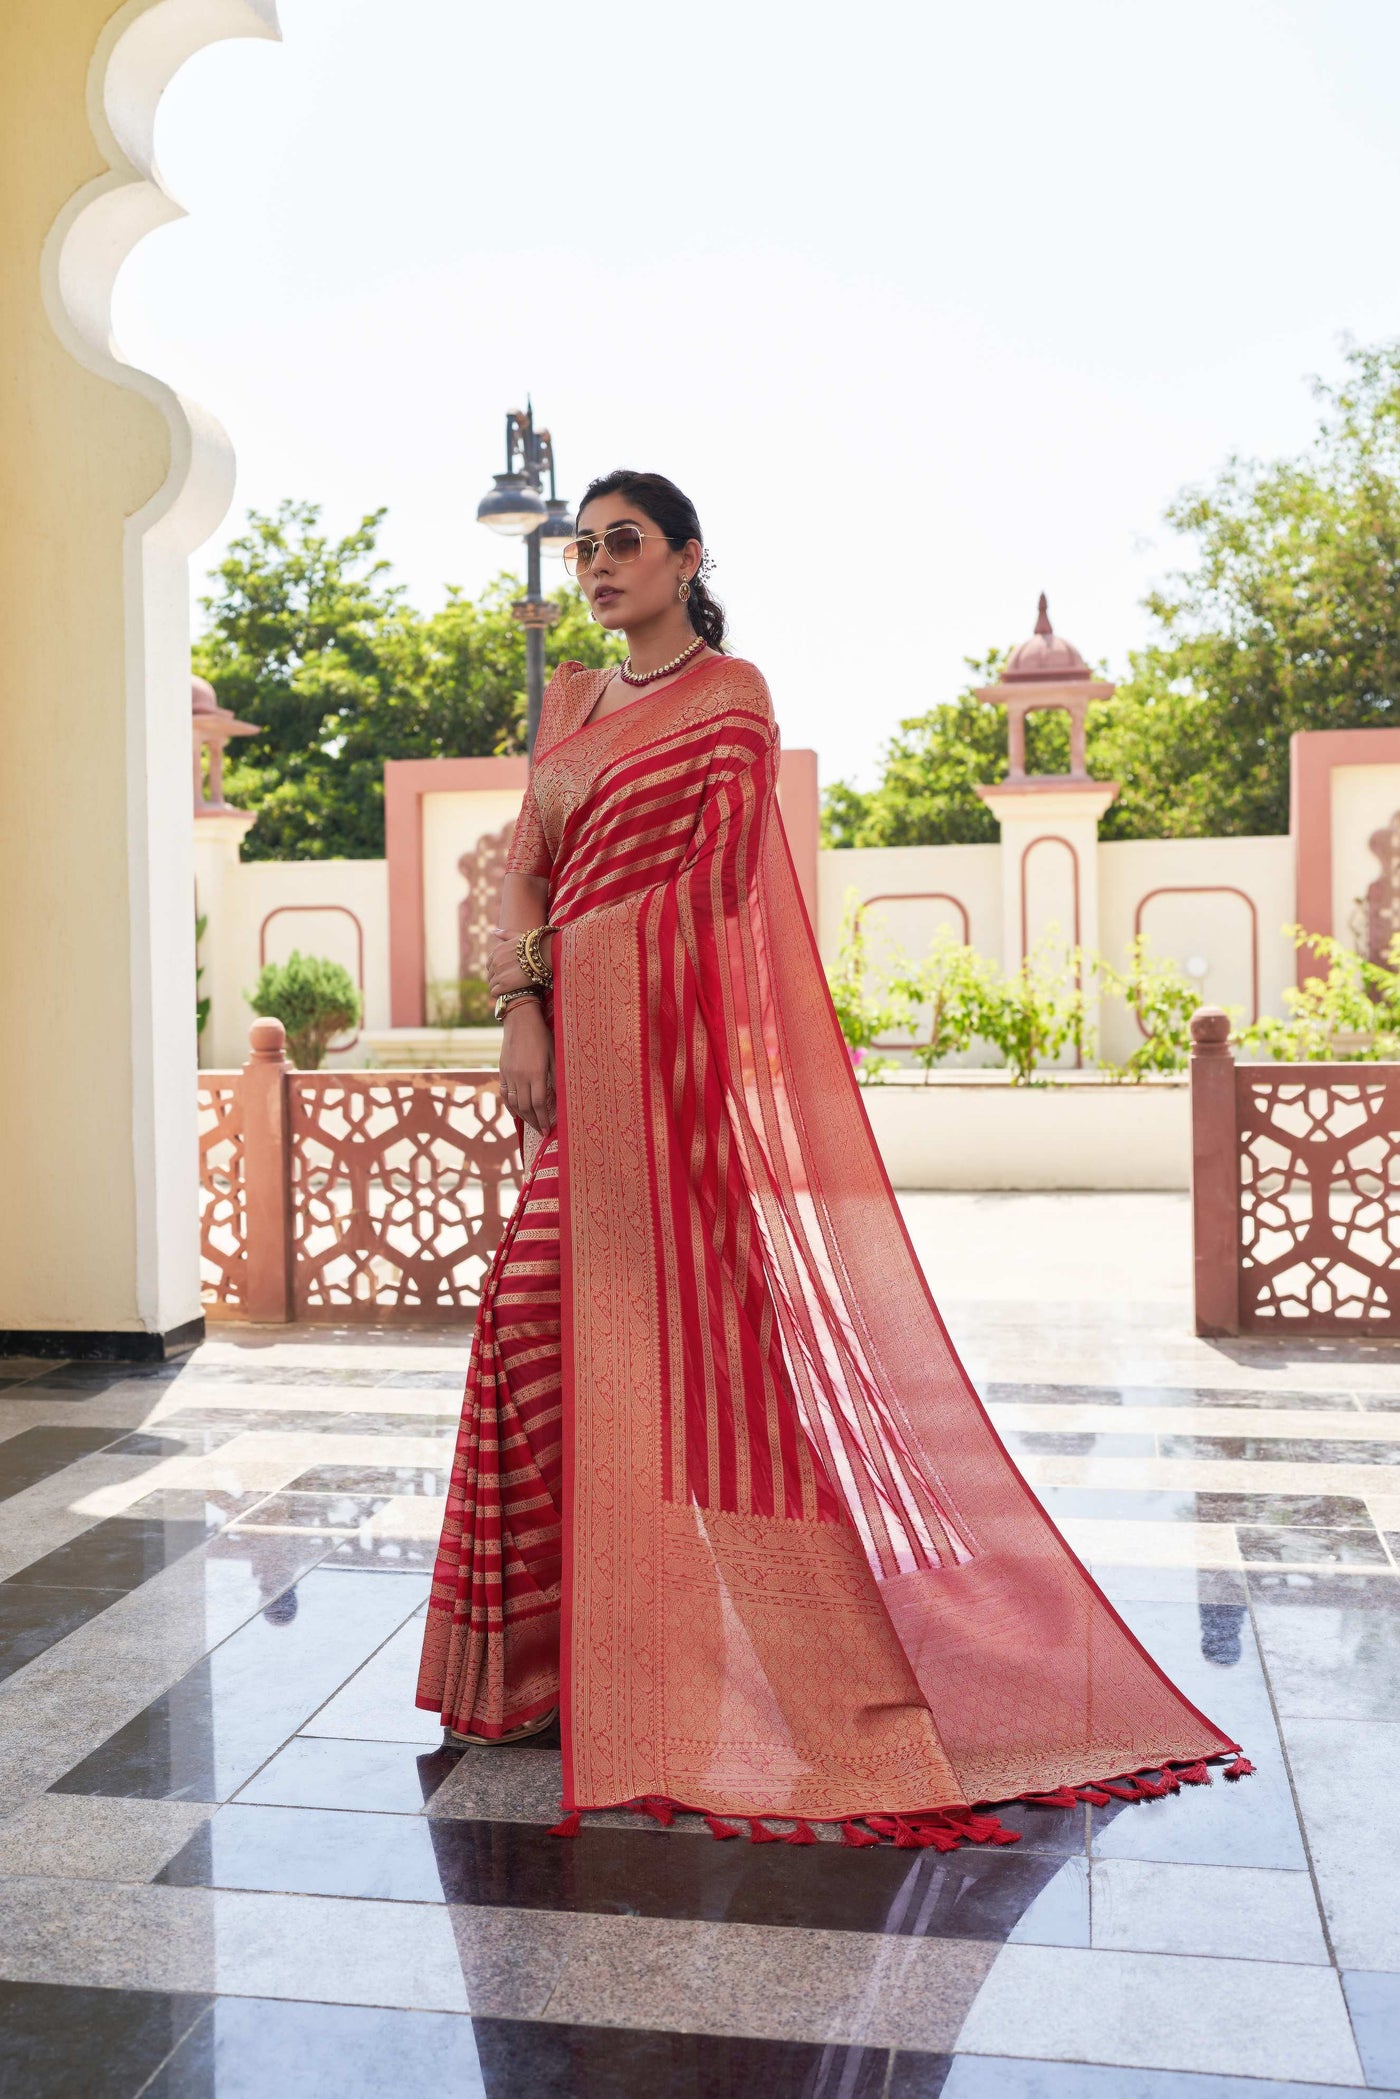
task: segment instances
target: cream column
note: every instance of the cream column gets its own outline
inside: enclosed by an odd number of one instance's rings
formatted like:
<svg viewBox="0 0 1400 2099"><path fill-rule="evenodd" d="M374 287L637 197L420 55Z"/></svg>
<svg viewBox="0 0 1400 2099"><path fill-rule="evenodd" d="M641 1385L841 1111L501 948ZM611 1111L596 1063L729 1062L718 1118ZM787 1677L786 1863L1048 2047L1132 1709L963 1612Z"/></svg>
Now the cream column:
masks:
<svg viewBox="0 0 1400 2099"><path fill-rule="evenodd" d="M1000 824L1002 859L1002 958L1008 972L1055 931L1067 946L1098 948L1098 822L1120 792L1116 782L1029 779L1022 782L978 787L976 791Z"/></svg>
<svg viewBox="0 0 1400 2099"><path fill-rule="evenodd" d="M1050 944L1099 953L1098 822L1120 792L1118 783L1033 776L975 790L999 822L1001 834L1002 960L1007 973L1017 970L1023 958ZM1086 973L1084 984L1090 1039L1096 1039L1098 1020L1097 985Z"/></svg>
<svg viewBox="0 0 1400 2099"><path fill-rule="evenodd" d="M256 814L229 808L197 812L194 821L194 874L198 913L208 921L198 957L202 970L199 989L210 998L209 1018L199 1041L199 1065L206 1070L239 1069L247 1058L247 1031L252 1015L243 994L253 987L239 967L239 956L246 950L241 938L240 913L243 901L237 879L242 841L256 821Z"/></svg>
<svg viewBox="0 0 1400 2099"><path fill-rule="evenodd" d="M156 181L150 140L160 90L186 56L222 35L276 34L272 0L48 0L0 10L0 345L9 383L0 391L0 450L7 494L0 512L0 631L4 637L0 722L0 967L7 1016L0 1038L0 1336L9 1350L156 1357L199 1333L187 556L224 513L232 464L217 428L158 382L123 365L110 339L110 289L123 258L145 231L178 213Z"/></svg>

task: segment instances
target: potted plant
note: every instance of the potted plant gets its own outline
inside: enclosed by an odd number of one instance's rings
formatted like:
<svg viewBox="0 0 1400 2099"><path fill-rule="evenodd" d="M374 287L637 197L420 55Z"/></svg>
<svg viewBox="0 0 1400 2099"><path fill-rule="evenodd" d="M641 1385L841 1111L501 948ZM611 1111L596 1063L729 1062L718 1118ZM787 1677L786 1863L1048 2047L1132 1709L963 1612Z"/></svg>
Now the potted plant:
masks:
<svg viewBox="0 0 1400 2099"><path fill-rule="evenodd" d="M280 1019L286 1030L288 1054L299 1069L319 1069L334 1035L359 1025L363 998L345 967L325 957L304 957L295 949L284 962L265 964L253 991L246 995L255 1014Z"/></svg>

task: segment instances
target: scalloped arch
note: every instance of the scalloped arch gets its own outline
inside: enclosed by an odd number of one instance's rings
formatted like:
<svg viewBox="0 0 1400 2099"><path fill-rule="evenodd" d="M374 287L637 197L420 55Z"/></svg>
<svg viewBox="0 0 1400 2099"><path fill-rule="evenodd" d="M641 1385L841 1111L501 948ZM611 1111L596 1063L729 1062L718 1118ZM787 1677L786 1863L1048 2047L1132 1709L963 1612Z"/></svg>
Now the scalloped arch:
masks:
<svg viewBox="0 0 1400 2099"><path fill-rule="evenodd" d="M41 262L42 293L51 324L69 352L89 370L150 400L162 412L170 432L171 458L165 482L128 524L142 540L155 533L164 549L185 556L214 531L228 507L233 487L233 453L216 417L119 355L112 336L111 305L116 276L129 253L148 232L183 215L182 208L163 183L154 154L154 118L165 87L189 57L217 42L234 38L280 38L276 0L125 0L103 27L89 67L87 86L88 124L109 168L70 197L49 231Z"/></svg>
<svg viewBox="0 0 1400 2099"><path fill-rule="evenodd" d="M122 884L128 966L129 1154L134 1227L131 1249L136 1321L149 1333L176 1331L198 1311L197 1203L198 1169L194 1091L193 843L190 834L190 695L189 554L216 528L233 491L233 449L215 417L121 356L112 337L111 294L122 263L143 235L183 214L161 179L152 145L159 98L180 66L202 48L233 37L278 38L276 0L127 0L108 17L97 39L86 77L86 117L107 169L74 191L51 225L39 259L40 290L48 320L60 344L83 368L155 407L169 431L168 465L159 486L121 521L122 615L108 645L121 656L125 867L105 862L107 881Z"/></svg>

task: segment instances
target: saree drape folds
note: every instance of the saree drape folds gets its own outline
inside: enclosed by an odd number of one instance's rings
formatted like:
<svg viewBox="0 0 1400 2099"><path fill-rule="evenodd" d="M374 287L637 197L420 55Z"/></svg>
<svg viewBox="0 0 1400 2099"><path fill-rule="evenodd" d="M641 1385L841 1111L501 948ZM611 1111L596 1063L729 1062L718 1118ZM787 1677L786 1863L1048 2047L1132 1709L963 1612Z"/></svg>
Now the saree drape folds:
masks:
<svg viewBox="0 0 1400 2099"><path fill-rule="evenodd" d="M776 808L777 734L765 682L751 664L723 658L585 728L604 675L566 665L554 679L512 865L550 878L559 1128L535 1166L557 1157L562 1463L552 1490L531 1477L528 1437L499 1460L500 1478L525 1469L525 1506L503 1556L520 1570L531 1521L554 1492L562 1528L560 1681L566 1806L601 1807L650 1797L712 1812L828 1819L957 1808L1217 1755L1235 1746L1177 1692L1114 1613L1024 1485L984 1413L930 1299L873 1141L828 994ZM470 1624L483 1564L501 1565L500 1539L478 1541L450 1510L434 1587L420 1698L466 1726L493 1647L504 1657L490 1730L518 1722L541 1696L538 1676L508 1685L510 1617ZM490 1352L508 1249L487 1284L473 1357L473 1381ZM478 1448L452 1489L468 1505L481 1486ZM470 1381L462 1442L482 1442ZM535 1588L535 1623L550 1612L548 1578Z"/></svg>

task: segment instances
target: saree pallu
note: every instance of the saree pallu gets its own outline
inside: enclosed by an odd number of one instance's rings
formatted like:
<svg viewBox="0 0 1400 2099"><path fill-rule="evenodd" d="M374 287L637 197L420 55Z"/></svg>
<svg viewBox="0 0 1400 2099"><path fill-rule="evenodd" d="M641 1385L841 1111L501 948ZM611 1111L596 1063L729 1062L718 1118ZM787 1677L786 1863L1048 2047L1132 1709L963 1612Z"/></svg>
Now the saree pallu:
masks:
<svg viewBox="0 0 1400 2099"><path fill-rule="evenodd" d="M1117 1616L1025 1485L989 1422L929 1295L867 1122L802 903L776 804L777 734L765 681L749 663L716 659L586 727L605 675L566 664L553 680L510 865L550 881L558 1126L534 1167L557 1161L560 1450L555 1472L516 1419L529 1364L502 1372L497 1334L519 1240L504 1246L484 1291L448 1518L434 1582L419 1701L474 1732L498 1733L528 1717L552 1682L526 1638L513 1680L514 1608L549 1640L557 1614L565 1808L652 1802L722 1814L824 1821L929 1815L1151 1771L1196 1770L1237 1747L1178 1692ZM558 1583L545 1550L528 1565L532 1517L559 1521ZM482 1439L503 1435L496 1473L482 1472Z"/></svg>

